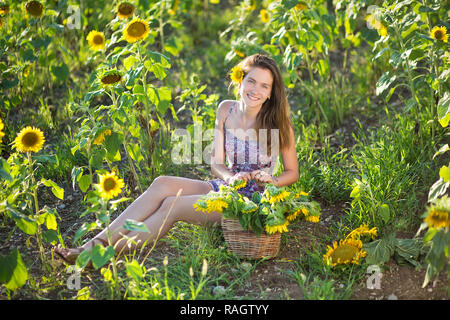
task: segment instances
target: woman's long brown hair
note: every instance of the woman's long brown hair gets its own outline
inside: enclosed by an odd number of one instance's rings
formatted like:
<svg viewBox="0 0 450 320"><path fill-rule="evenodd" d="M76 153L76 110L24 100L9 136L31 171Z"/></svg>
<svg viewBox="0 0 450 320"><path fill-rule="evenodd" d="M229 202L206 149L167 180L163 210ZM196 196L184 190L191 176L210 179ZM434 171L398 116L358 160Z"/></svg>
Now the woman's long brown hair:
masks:
<svg viewBox="0 0 450 320"><path fill-rule="evenodd" d="M290 117L290 110L281 73L275 61L271 58L262 54L256 54L247 57L239 63L244 73L244 78L252 68L257 67L269 70L272 74L273 80L270 98L264 102L256 119L256 131L259 132L259 129L267 129L268 134L267 139L267 151L269 156L271 153L271 129L279 129L279 149L282 150L288 147L291 142L290 139L290 130L292 127L292 123ZM259 135L258 133L257 138L259 143Z"/></svg>

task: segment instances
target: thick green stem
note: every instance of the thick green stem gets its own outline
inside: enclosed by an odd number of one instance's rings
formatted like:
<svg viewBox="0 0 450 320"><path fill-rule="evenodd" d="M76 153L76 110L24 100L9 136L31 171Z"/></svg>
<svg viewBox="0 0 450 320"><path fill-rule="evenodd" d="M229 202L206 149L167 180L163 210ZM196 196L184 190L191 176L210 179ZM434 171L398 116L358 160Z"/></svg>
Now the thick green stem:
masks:
<svg viewBox="0 0 450 320"><path fill-rule="evenodd" d="M111 258L111 263L113 271L114 287L111 291L112 297L112 299L119 296L118 276L117 267L117 263L115 255ZM112 235L110 229L110 219L108 219L108 222L106 228L106 233L108 242L108 246L110 246L114 247L112 239ZM103 211L109 218L108 205L108 200L105 201L107 202L103 201L102 206Z"/></svg>
<svg viewBox="0 0 450 320"><path fill-rule="evenodd" d="M31 184L33 188L34 188L32 193L34 201L35 213L35 217L37 221L39 214L39 209L37 193L37 188L35 185L35 181L33 171L33 164L31 154L30 152L27 152L28 162L30 168L31 178ZM37 225L36 237L38 245L41 261L44 267L47 269L47 263L44 252L42 236L42 231L41 226L38 222Z"/></svg>
<svg viewBox="0 0 450 320"><path fill-rule="evenodd" d="M131 170L135 180L138 186L140 193L143 193L143 191L139 178L135 169L133 161L128 151L128 143L126 140L126 135L124 138L124 144L125 150L130 167Z"/></svg>

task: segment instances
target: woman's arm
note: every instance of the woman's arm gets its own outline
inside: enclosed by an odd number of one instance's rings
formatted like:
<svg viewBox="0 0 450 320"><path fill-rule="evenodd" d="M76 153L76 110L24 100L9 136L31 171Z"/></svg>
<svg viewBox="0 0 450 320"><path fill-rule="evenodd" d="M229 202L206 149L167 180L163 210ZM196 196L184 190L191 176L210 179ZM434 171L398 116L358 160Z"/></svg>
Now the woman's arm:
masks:
<svg viewBox="0 0 450 320"><path fill-rule="evenodd" d="M227 182L233 175L228 169L225 165L224 137L224 132L223 127L226 115L227 115L232 104L232 101L222 101L219 105L216 114L215 128L214 133L214 137L212 149L211 164L211 171L213 175Z"/></svg>
<svg viewBox="0 0 450 320"><path fill-rule="evenodd" d="M299 176L298 167L298 161L296 149L295 138L294 132L292 126L290 129L290 145L285 149L280 151L281 156L284 169L283 173L278 176L274 178L273 184L277 186L286 186L290 185L294 183L298 180Z"/></svg>

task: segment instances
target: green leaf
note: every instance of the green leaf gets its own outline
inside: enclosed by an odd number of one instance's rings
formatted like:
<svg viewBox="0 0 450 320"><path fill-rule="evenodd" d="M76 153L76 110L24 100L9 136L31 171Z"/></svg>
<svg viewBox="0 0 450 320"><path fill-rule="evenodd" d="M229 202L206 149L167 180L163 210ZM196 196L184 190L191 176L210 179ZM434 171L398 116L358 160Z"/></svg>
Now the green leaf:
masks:
<svg viewBox="0 0 450 320"><path fill-rule="evenodd" d="M445 91L444 95L439 101L437 108L437 113L439 121L442 127L447 127L448 124L450 120L450 93Z"/></svg>
<svg viewBox="0 0 450 320"><path fill-rule="evenodd" d="M25 233L30 235L34 235L36 233L37 229L37 222L34 220L23 214L19 212L14 208L12 207L7 203L6 206L8 212L13 219L16 223L17 227Z"/></svg>
<svg viewBox="0 0 450 320"><path fill-rule="evenodd" d="M386 91L392 84L397 78L397 76L395 75L390 75L390 73L389 72L385 72L379 79L377 82L376 87L376 95L381 95L385 93Z"/></svg>
<svg viewBox="0 0 450 320"><path fill-rule="evenodd" d="M361 186L362 185L358 184L352 189L350 196L350 197L356 199L354 200L359 200L361 196Z"/></svg>
<svg viewBox="0 0 450 320"><path fill-rule="evenodd" d="M76 265L80 268L84 268L89 262L91 259L91 250L89 249L85 249L78 257L76 261Z"/></svg>
<svg viewBox="0 0 450 320"><path fill-rule="evenodd" d="M367 252L366 261L369 264L381 264L387 262L391 257L394 253L394 245L392 239L388 238L383 238L363 245L363 249Z"/></svg>
<svg viewBox="0 0 450 320"><path fill-rule="evenodd" d="M4 283L4 286L8 289L14 291L23 286L28 278L28 273L26 267L23 262L21 258L20 253L16 248L7 256L0 256L0 282Z"/></svg>
<svg viewBox="0 0 450 320"><path fill-rule="evenodd" d="M440 230L433 236L432 241L433 245L432 246L432 250L434 254L439 255L443 253L445 251L449 244L449 240L447 235L445 234L447 233Z"/></svg>
<svg viewBox="0 0 450 320"><path fill-rule="evenodd" d="M139 264L134 258L131 262L132 263L126 263L126 271L128 275L129 276L137 282L141 281L143 277L143 272L142 268Z"/></svg>
<svg viewBox="0 0 450 320"><path fill-rule="evenodd" d="M383 55L384 55L384 53L389 51L390 49L390 47L386 47L384 48L377 53L372 59L372 62L377 59Z"/></svg>
<svg viewBox="0 0 450 320"><path fill-rule="evenodd" d="M12 183L13 179L10 174L10 170L9 165L6 160L0 159L0 178L7 180Z"/></svg>
<svg viewBox="0 0 450 320"><path fill-rule="evenodd" d="M106 248L101 245L102 244L97 244L92 248L91 257L92 263L95 269L98 269L107 263L114 255L115 254L114 249L111 245Z"/></svg>
<svg viewBox="0 0 450 320"><path fill-rule="evenodd" d="M322 78L326 78L327 77L329 73L329 69L330 69L328 61L324 60L325 59L320 59L318 62L318 71L320 75Z"/></svg>
<svg viewBox="0 0 450 320"><path fill-rule="evenodd" d="M107 151L107 156L110 161L120 161L120 154L119 150L123 140L122 135L116 132L114 132L110 135L105 137L105 141L104 144Z"/></svg>
<svg viewBox="0 0 450 320"><path fill-rule="evenodd" d="M47 212L46 219L45 221L47 229L53 230L57 230L57 224L56 217L53 213L49 212Z"/></svg>
<svg viewBox="0 0 450 320"><path fill-rule="evenodd" d="M98 225L96 222L92 222L92 223L85 222L77 231L75 234L73 241L73 243L75 243L86 234L89 232L94 230L97 229Z"/></svg>
<svg viewBox="0 0 450 320"><path fill-rule="evenodd" d="M395 252L404 259L415 266L419 266L419 263L417 261L419 255L421 250L422 245L419 239L415 238L411 239L396 239L396 241Z"/></svg>
<svg viewBox="0 0 450 320"><path fill-rule="evenodd" d="M435 182L431 187L429 191L428 197L428 201L432 201L441 196L445 194L447 190L450 185L450 182L443 182L445 181L441 178Z"/></svg>
<svg viewBox="0 0 450 320"><path fill-rule="evenodd" d="M382 204L379 208L378 212L381 217L386 224L390 219L390 209L388 205L386 204Z"/></svg>
<svg viewBox="0 0 450 320"><path fill-rule="evenodd" d="M60 187L54 182L51 180L43 178L41 181L45 186L53 188L52 189L52 193L58 198L62 200L63 200L64 196L64 189Z"/></svg>
<svg viewBox="0 0 450 320"><path fill-rule="evenodd" d="M69 69L67 65L63 62L63 63L57 66L52 66L51 69L52 72L55 77L60 80L63 81L67 79L69 74Z"/></svg>
<svg viewBox="0 0 450 320"><path fill-rule="evenodd" d="M439 173L440 177L442 178L444 182L449 182L450 180L450 168L444 165L444 166L441 167Z"/></svg>
<svg viewBox="0 0 450 320"><path fill-rule="evenodd" d="M86 192L90 185L90 175L82 175L78 181L79 186L81 191L84 193Z"/></svg>
<svg viewBox="0 0 450 320"><path fill-rule="evenodd" d="M144 158L141 153L139 144L135 143L137 144L128 145L128 151L130 155L131 158L138 163L144 160Z"/></svg>
<svg viewBox="0 0 450 320"><path fill-rule="evenodd" d="M123 60L123 62L125 69L126 70L128 71L133 65L136 60L137 62L137 57L136 59L134 55L133 55L131 55L129 56Z"/></svg>
<svg viewBox="0 0 450 320"><path fill-rule="evenodd" d="M449 150L450 150L450 148L448 144L443 145L433 156L433 160L436 156L443 154Z"/></svg>
<svg viewBox="0 0 450 320"><path fill-rule="evenodd" d="M156 107L159 114L164 115L169 107L171 99L171 92L170 88L166 87L155 88L150 86L149 85L147 93L150 100Z"/></svg>
<svg viewBox="0 0 450 320"><path fill-rule="evenodd" d="M141 232L145 232L149 233L150 232L148 228L144 223L130 219L127 219L124 224L123 227L123 228L127 230Z"/></svg>

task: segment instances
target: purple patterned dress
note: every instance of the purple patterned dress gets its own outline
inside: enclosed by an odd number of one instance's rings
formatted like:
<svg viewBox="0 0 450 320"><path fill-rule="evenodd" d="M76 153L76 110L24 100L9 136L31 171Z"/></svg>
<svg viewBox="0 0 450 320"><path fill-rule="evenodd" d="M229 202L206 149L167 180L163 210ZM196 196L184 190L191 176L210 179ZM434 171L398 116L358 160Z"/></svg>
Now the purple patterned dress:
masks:
<svg viewBox="0 0 450 320"><path fill-rule="evenodd" d="M275 163L277 158L274 154L272 158L266 154L264 154L259 150L259 146L256 140L243 140L238 138L225 127L225 122L236 104L234 104L230 109L228 114L224 122L224 143L228 167L232 172L234 174L241 172L251 172L255 170L261 170L271 174L273 173L273 168L272 163ZM250 180L244 188L238 190L239 193L249 198L250 199L254 191L264 192L264 186L259 186L255 181ZM221 179L208 180L214 191L218 191L220 185L224 184L227 185L225 181ZM254 160L254 155L256 155L256 164Z"/></svg>

